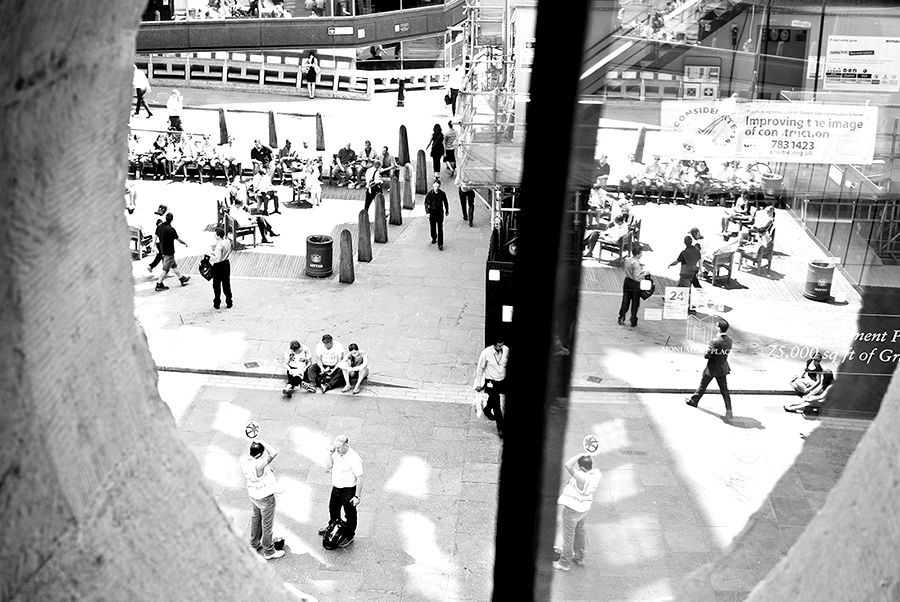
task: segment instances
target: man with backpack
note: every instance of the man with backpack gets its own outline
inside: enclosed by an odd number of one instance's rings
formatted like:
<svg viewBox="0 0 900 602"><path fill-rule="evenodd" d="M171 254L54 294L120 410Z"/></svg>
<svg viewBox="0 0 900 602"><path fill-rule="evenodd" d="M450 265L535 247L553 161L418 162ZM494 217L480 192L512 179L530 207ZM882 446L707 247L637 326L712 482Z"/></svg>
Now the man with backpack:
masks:
<svg viewBox="0 0 900 602"><path fill-rule="evenodd" d="M362 490L362 480L363 470L361 458L350 446L348 437L344 435L337 435L328 451L328 459L326 465L326 471L331 471L333 485L329 502L329 525L319 531L319 535L327 537L332 526L341 521L341 511L342 509L346 520L338 533L339 537L335 547L345 547L353 542L357 525L357 508Z"/></svg>

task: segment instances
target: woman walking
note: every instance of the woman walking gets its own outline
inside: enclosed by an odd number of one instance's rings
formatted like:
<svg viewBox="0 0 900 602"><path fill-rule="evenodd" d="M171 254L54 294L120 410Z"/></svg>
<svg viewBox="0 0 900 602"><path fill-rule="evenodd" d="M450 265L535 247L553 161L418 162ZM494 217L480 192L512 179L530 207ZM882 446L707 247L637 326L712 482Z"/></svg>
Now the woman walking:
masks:
<svg viewBox="0 0 900 602"><path fill-rule="evenodd" d="M426 150L431 149L430 153L433 163L433 167L435 178L439 178L441 170L441 163L445 154L444 141L444 137L440 124L434 124L433 133L427 147L426 145Z"/></svg>

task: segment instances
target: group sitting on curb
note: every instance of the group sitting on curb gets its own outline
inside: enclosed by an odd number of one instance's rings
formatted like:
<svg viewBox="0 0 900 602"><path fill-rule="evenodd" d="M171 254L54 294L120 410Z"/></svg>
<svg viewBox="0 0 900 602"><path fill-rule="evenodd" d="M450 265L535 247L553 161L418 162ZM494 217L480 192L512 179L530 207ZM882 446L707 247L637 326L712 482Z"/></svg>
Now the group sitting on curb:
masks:
<svg viewBox="0 0 900 602"><path fill-rule="evenodd" d="M283 394L288 397L292 396L298 386L308 392L315 392L318 388L322 393L343 386L341 391L359 394L361 386L369 374L367 353L360 350L357 344L351 343L345 352L342 344L334 340L330 334L325 334L316 348L316 359L314 363L312 353L308 347L296 340L291 341L284 358L284 364L287 380L287 384L283 390Z"/></svg>

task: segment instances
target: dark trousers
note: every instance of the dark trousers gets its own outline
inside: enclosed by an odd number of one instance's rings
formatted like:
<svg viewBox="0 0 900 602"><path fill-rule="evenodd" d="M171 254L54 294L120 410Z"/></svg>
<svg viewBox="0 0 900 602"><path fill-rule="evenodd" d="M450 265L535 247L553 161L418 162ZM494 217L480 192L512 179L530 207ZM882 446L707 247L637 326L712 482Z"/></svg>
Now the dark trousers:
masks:
<svg viewBox="0 0 900 602"><path fill-rule="evenodd" d="M264 216L258 215L256 217L257 225L260 231L261 235L263 241L266 241L266 234L275 235L270 224Z"/></svg>
<svg viewBox="0 0 900 602"><path fill-rule="evenodd" d="M429 214L430 229L432 242L437 241L439 246L443 246L443 213L439 214Z"/></svg>
<svg viewBox="0 0 900 602"><path fill-rule="evenodd" d="M641 299L640 294L640 282L632 280L630 285L629 280L626 276L626 281L623 290L623 295L618 318L623 321L630 306L631 314L631 324L636 325L638 321L637 315Z"/></svg>
<svg viewBox="0 0 900 602"><path fill-rule="evenodd" d="M380 184L376 184L371 187L371 189L367 186L365 194L365 202L364 207L365 211L368 211L371 204L374 200L377 195L382 193L382 187Z"/></svg>
<svg viewBox="0 0 900 602"><path fill-rule="evenodd" d="M225 260L212 265L212 282L214 294L214 299L213 301L214 307L219 308L221 301L221 292L224 291L227 308L232 306L232 294L230 280L231 267L230 266L230 260Z"/></svg>
<svg viewBox="0 0 900 602"><path fill-rule="evenodd" d="M327 390L333 389L345 385L342 371L336 367L328 374L317 364L312 364L306 373L309 379L314 385L319 386L324 385Z"/></svg>
<svg viewBox="0 0 900 602"><path fill-rule="evenodd" d="M702 375L700 384L697 390L690 398L692 402L696 404L705 393L707 388L711 381L715 378L724 401L726 410L730 412L732 408L730 394L727 383L727 379L726 375L714 376L710 374L705 370Z"/></svg>
<svg viewBox="0 0 900 602"><path fill-rule="evenodd" d="M591 230L584 239L584 244L586 248L585 254L592 255L600 236L600 230Z"/></svg>
<svg viewBox="0 0 900 602"><path fill-rule="evenodd" d="M450 96L452 113L455 117L456 111L456 106L459 90L451 88L449 95Z"/></svg>
<svg viewBox="0 0 900 602"><path fill-rule="evenodd" d="M163 256L159 246L157 243L156 247L157 253L155 257L149 266L150 269L152 269L162 262Z"/></svg>
<svg viewBox="0 0 900 602"><path fill-rule="evenodd" d="M310 383L315 384L316 380L316 375L313 369L314 363L307 367L307 368L302 375L295 375L287 374L287 380L288 384L295 387L301 385L301 383L305 381Z"/></svg>
<svg viewBox="0 0 900 602"><path fill-rule="evenodd" d="M474 211L475 191L473 190L464 191L460 189L459 194L460 205L462 213L463 219L469 221L470 225L472 225L474 216Z"/></svg>
<svg viewBox="0 0 900 602"><path fill-rule="evenodd" d="M169 116L170 125L169 129L173 131L179 131L179 132L183 131L181 120L180 116Z"/></svg>
<svg viewBox="0 0 900 602"><path fill-rule="evenodd" d="M272 212L280 213L279 208L279 199L277 193L274 191L269 191L259 194L259 201L262 205L262 211L268 214L269 203L271 200L274 204L274 211Z"/></svg>
<svg viewBox="0 0 900 602"><path fill-rule="evenodd" d="M152 113L149 108L144 99L145 90L141 89L136 89L136 99L135 110L134 114L139 115L141 107L145 108L149 117L151 117Z"/></svg>
<svg viewBox="0 0 900 602"><path fill-rule="evenodd" d="M438 155L432 155L433 167L434 173L436 177L440 174L441 170L441 161L444 154Z"/></svg>
<svg viewBox="0 0 900 602"><path fill-rule="evenodd" d="M677 286L680 287L687 287L692 286L696 288L702 288L699 282L698 277L698 272L693 272L689 274L680 274L679 279Z"/></svg>
<svg viewBox="0 0 900 602"><path fill-rule="evenodd" d="M504 420L500 400L500 394L505 392L505 385L504 381L497 381L485 379L484 391L489 395L484 408L484 413L487 418L495 421L498 433L502 436L504 428Z"/></svg>
<svg viewBox="0 0 900 602"><path fill-rule="evenodd" d="M343 488L333 487L331 493L329 504L329 515L330 521L335 521L341 519L341 511L343 508L346 524L346 534L348 538L354 538L357 525L357 512L356 507L350 502L356 496L356 486Z"/></svg>

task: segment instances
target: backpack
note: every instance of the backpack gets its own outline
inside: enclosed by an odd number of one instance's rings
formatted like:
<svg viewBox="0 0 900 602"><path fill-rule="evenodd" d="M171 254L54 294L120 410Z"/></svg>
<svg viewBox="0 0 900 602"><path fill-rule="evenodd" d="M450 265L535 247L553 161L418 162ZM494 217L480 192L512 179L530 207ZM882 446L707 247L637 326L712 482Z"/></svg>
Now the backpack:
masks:
<svg viewBox="0 0 900 602"><path fill-rule="evenodd" d="M338 548L340 543L345 537L344 521L339 519L329 522L326 532L323 536L322 543L323 548L327 550L333 550Z"/></svg>
<svg viewBox="0 0 900 602"><path fill-rule="evenodd" d="M199 273L207 280L211 280L213 278L212 269L212 265L209 259L209 257L207 254L200 262L198 269Z"/></svg>

